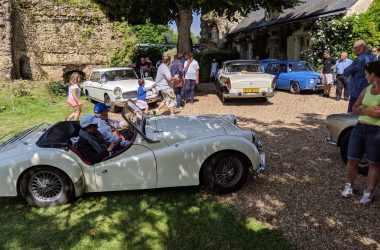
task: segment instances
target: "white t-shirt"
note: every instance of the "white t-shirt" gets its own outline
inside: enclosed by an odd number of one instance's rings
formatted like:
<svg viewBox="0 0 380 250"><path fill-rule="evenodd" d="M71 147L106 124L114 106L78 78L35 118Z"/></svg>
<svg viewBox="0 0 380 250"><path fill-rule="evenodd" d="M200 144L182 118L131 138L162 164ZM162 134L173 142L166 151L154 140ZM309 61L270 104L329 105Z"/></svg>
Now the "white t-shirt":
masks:
<svg viewBox="0 0 380 250"><path fill-rule="evenodd" d="M188 69L185 74L185 79L196 80L196 73L198 69L199 71L199 66L197 61L193 59L188 68ZM184 65L184 68L186 68L188 63L188 61L186 61Z"/></svg>
<svg viewBox="0 0 380 250"><path fill-rule="evenodd" d="M75 92L77 97L81 96L80 95L80 90L79 86L75 83L75 84L69 86L68 91L68 98L70 98L74 99L73 94L73 92Z"/></svg>
<svg viewBox="0 0 380 250"><path fill-rule="evenodd" d="M157 87L158 90L161 90L170 88L169 82L166 80L171 78L171 73L169 68L166 64L162 63L160 63L162 64L158 67L156 79Z"/></svg>
<svg viewBox="0 0 380 250"><path fill-rule="evenodd" d="M217 66L218 66L217 62L213 62L211 65L211 73L216 73L217 71Z"/></svg>

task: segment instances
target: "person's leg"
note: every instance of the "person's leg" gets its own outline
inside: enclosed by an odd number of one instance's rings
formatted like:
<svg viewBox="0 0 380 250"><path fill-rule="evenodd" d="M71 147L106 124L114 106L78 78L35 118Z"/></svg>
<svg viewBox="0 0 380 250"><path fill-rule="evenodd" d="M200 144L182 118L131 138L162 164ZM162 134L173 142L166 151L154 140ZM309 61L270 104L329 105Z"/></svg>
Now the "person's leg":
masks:
<svg viewBox="0 0 380 250"><path fill-rule="evenodd" d="M347 100L345 101L349 100L348 84L348 78L343 76L341 78L342 80L344 92L343 91L344 100Z"/></svg>
<svg viewBox="0 0 380 250"><path fill-rule="evenodd" d="M358 175L358 165L360 161L361 160L353 159L348 159L346 167L346 179L348 184L349 182L352 186L353 185Z"/></svg>
<svg viewBox="0 0 380 250"><path fill-rule="evenodd" d="M81 107L78 105L74 107L74 111L75 110L73 119L74 121L78 121L79 119L79 118L81 111Z"/></svg>
<svg viewBox="0 0 380 250"><path fill-rule="evenodd" d="M344 87L343 85L342 78L340 75L338 77L337 75L336 86L336 100L340 100L342 95L342 91Z"/></svg>
<svg viewBox="0 0 380 250"><path fill-rule="evenodd" d="M180 108L181 106L181 89L180 87L176 87L175 89L174 87L174 91L176 96L176 108Z"/></svg>
<svg viewBox="0 0 380 250"><path fill-rule="evenodd" d="M333 74L328 74L326 75L327 81L327 94L328 98L330 96L331 88L334 83L334 81Z"/></svg>
<svg viewBox="0 0 380 250"><path fill-rule="evenodd" d="M369 164L369 168L367 180L367 190L371 192L374 190L377 185L379 181L380 169L380 164L370 163Z"/></svg>
<svg viewBox="0 0 380 250"><path fill-rule="evenodd" d="M190 101L192 105L194 103L195 89L195 83L196 85L195 81L196 82L195 80L190 80Z"/></svg>
<svg viewBox="0 0 380 250"><path fill-rule="evenodd" d="M326 96L327 92L327 81L326 74L323 74L322 79L324 87L324 92L323 96Z"/></svg>
<svg viewBox="0 0 380 250"><path fill-rule="evenodd" d="M184 92L184 99L186 104L187 100L187 99L190 95L190 84L191 80L189 79L185 79Z"/></svg>

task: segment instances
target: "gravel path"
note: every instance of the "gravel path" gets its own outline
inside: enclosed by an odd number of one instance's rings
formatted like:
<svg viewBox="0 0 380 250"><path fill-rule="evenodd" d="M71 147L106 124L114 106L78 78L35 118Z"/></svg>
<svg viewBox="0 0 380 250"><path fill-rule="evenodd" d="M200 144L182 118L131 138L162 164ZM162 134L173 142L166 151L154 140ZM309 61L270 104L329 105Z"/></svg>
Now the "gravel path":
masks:
<svg viewBox="0 0 380 250"><path fill-rule="evenodd" d="M239 127L248 128L256 131L259 139L263 141L265 151L267 155L267 163L269 170L258 178L248 180L241 190L229 195L211 197L226 202L243 214L253 217L269 226L280 229L286 238L300 249L380 249L380 199L376 200L370 207L363 207L358 203L365 185L365 178L360 175L356 184L356 193L352 199L342 199L340 195L345 178L345 166L341 160L338 147L327 145L324 140L327 133L324 122L326 117L331 114L346 112L348 102L320 97L316 94L310 93L299 95L292 95L286 92L279 92L267 102L262 102L254 100L236 100L223 105L216 94L213 84L201 84L200 91L196 93L196 101L193 105L189 105L177 115L218 114L233 114L237 116ZM380 198L380 192L376 195Z"/></svg>
<svg viewBox="0 0 380 250"><path fill-rule="evenodd" d="M235 114L238 118L238 125L243 128L249 128L255 130L262 141L266 152L269 171L255 180L251 179L240 191L230 195L216 197L230 204L243 214L252 216L261 221L281 230L287 239L301 249L380 249L380 200L375 201L369 208L360 206L358 202L365 184L365 178L360 175L356 185L357 189L353 198L345 200L340 197L341 188L345 178L345 166L341 161L338 148L325 144L324 139L327 134L324 121L329 114L346 112L348 102L324 98L312 93L299 95L292 95L286 92L278 92L276 96L263 103L255 100L239 100L223 105L216 94L212 84L202 84L196 98L194 105L188 105L178 115L215 114Z"/></svg>

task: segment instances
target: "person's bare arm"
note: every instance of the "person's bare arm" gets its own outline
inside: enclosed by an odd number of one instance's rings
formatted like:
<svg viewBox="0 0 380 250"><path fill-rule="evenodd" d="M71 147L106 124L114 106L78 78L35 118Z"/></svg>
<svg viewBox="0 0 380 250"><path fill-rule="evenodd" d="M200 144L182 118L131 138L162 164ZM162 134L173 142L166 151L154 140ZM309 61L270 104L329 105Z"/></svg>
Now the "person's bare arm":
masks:
<svg viewBox="0 0 380 250"><path fill-rule="evenodd" d="M196 70L196 84L199 84L199 70L200 69Z"/></svg>
<svg viewBox="0 0 380 250"><path fill-rule="evenodd" d="M360 94L358 98L354 104L352 108L354 114L361 115L365 115L363 111L366 106L362 104L362 102L364 98L365 93L367 88L365 88Z"/></svg>

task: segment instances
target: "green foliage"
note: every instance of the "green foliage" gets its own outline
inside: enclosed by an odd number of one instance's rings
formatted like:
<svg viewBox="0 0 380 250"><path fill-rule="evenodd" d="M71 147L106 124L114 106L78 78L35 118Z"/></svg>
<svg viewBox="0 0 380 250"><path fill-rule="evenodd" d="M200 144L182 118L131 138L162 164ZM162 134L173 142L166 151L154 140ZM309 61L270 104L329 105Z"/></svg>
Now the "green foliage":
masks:
<svg viewBox="0 0 380 250"><path fill-rule="evenodd" d="M50 81L46 86L48 90L48 93L51 93L52 95L59 96L63 96L61 97L67 96L68 92L68 89L69 85L70 84L59 81Z"/></svg>
<svg viewBox="0 0 380 250"><path fill-rule="evenodd" d="M132 28L131 27L127 22L123 21L121 22L116 22L114 23L115 27L116 28L122 33L123 37L123 42L122 47L116 50L112 56L110 65L113 66L124 66L132 62L132 57L134 53L136 45L136 38Z"/></svg>
<svg viewBox="0 0 380 250"><path fill-rule="evenodd" d="M16 97L20 97L29 96L31 95L31 89L29 85L28 85L24 82L19 82L21 83L16 83L15 86L13 86L11 90L12 94Z"/></svg>
<svg viewBox="0 0 380 250"><path fill-rule="evenodd" d="M131 28L135 34L137 38L138 43L158 43L165 44L167 43L172 44L177 42L177 34L167 25L158 24L154 24L147 22L147 23L140 25L135 25Z"/></svg>
<svg viewBox="0 0 380 250"><path fill-rule="evenodd" d="M94 33L94 26L91 24L87 24L81 35L81 42L85 44L91 37Z"/></svg>
<svg viewBox="0 0 380 250"><path fill-rule="evenodd" d="M380 0L374 0L367 12L357 15L345 17L341 16L334 16L322 18L316 21L310 30L311 36L310 50L302 52L310 62L314 64L314 66L320 67L322 60L322 56L323 50L328 49L334 58L339 58L340 53L343 51L348 51L350 59L356 56L352 53L351 48L353 44L356 40L363 39L366 41L369 48L373 46L379 46L380 36Z"/></svg>
<svg viewBox="0 0 380 250"><path fill-rule="evenodd" d="M191 37L193 45L194 44L199 44L200 42L201 37L198 35L196 35L192 34Z"/></svg>
<svg viewBox="0 0 380 250"><path fill-rule="evenodd" d="M209 50L202 51L194 54L195 59L198 61L200 68L201 77L201 81L205 81L209 80L209 76L211 71L211 64L213 59L216 59L219 65L218 66L220 67L222 62L228 60L238 59L240 57L238 52L236 51L227 50L223 49L211 49Z"/></svg>

